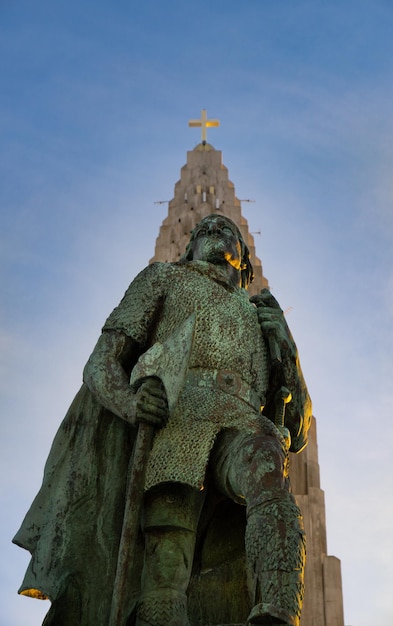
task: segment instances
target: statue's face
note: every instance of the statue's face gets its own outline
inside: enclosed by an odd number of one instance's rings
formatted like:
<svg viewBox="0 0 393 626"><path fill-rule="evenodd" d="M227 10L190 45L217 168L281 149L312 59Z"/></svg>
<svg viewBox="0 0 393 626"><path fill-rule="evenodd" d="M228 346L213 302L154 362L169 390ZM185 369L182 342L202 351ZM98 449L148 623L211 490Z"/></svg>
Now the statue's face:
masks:
<svg viewBox="0 0 393 626"><path fill-rule="evenodd" d="M226 261L237 270L240 271L241 265L241 245L236 232L234 225L223 217L219 216L209 216L201 221L197 226L194 235L194 240L192 244L192 256L194 260L202 260L217 264L221 264Z"/></svg>

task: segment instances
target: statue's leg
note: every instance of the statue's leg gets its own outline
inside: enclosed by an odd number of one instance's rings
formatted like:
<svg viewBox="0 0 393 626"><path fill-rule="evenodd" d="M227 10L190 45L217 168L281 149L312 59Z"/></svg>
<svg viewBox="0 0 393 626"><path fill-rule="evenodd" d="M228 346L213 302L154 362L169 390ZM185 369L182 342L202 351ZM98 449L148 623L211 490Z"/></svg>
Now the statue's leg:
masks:
<svg viewBox="0 0 393 626"><path fill-rule="evenodd" d="M165 484L148 492L145 499L143 526L145 541L145 556L141 582L141 594L138 604L136 626L188 626L186 593L190 578L193 560L197 525L203 502L203 494L189 487L177 484Z"/></svg>
<svg viewBox="0 0 393 626"><path fill-rule="evenodd" d="M285 447L278 437L273 434L257 433L253 435L239 433L235 435L226 434L220 444L224 452L218 451L219 485L236 501L242 501L247 505L246 552L248 564L258 581L260 601L252 610L248 619L248 624L298 626L304 591L305 540L301 513L289 489L288 470L288 457Z"/></svg>

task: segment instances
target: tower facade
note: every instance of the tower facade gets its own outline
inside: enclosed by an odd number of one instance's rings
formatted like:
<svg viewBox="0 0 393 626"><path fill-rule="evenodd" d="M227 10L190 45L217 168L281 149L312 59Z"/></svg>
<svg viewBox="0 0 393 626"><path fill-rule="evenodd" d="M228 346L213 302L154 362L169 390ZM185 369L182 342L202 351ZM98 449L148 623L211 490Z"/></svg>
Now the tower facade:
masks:
<svg viewBox="0 0 393 626"><path fill-rule="evenodd" d="M168 214L161 226L156 242L155 253L151 261L173 262L178 260L184 252L190 236L190 232L202 218L212 213L218 213L230 218L237 224L250 251L255 276L249 290L250 295L258 293L269 284L263 273L262 265L255 252L254 238L250 232L247 220L242 216L240 200L236 197L233 183L229 180L227 168L222 164L222 154L204 141L187 154L187 163L182 167L180 179L175 185L174 196L168 206ZM291 454L291 476L292 490L303 513L307 540L307 558L305 574L305 597L301 621L301 626L344 626L342 585L340 561L335 557L327 555L326 524L324 493L320 487L316 422L314 418L309 434L309 444L301 454Z"/></svg>

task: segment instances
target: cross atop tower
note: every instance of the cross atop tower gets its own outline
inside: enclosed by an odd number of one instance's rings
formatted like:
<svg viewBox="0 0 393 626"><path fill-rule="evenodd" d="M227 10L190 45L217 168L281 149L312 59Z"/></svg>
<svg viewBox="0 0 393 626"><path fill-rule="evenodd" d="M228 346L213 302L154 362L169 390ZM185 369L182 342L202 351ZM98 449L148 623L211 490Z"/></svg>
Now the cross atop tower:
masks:
<svg viewBox="0 0 393 626"><path fill-rule="evenodd" d="M189 127L201 127L201 133L202 143L205 144L207 139L207 135L206 128L209 127L218 127L220 124L219 120L211 120L207 119L207 114L206 109L202 109L201 114L201 120L189 120Z"/></svg>

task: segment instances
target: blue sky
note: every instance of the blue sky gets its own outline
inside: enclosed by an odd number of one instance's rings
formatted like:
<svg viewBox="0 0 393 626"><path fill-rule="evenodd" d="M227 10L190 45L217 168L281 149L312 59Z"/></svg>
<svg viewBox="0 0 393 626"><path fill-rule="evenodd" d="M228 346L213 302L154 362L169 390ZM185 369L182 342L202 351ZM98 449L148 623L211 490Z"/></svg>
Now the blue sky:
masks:
<svg viewBox="0 0 393 626"><path fill-rule="evenodd" d="M186 155L199 141L198 131L187 127L188 119L198 117L203 107L222 124L209 132L208 139L222 154L238 197L256 200L242 207L251 229L262 233L254 238L266 275L296 337L317 420L322 489L326 491L328 551L342 560L345 619L347 626L385 626L392 621L393 487L390 453L393 431L391 413L393 332L393 6L389 0L306 1L280 0L209 1L79 2L1 0L0 5L0 207L1 297L0 313L2 426L0 441L1 499L1 585L3 592L1 626L34 626L41 623L47 605L16 595L29 555L9 543L39 486L51 440L80 383L82 370L108 313L116 305L131 279L153 257L155 240L167 207L153 202L170 199Z"/></svg>

